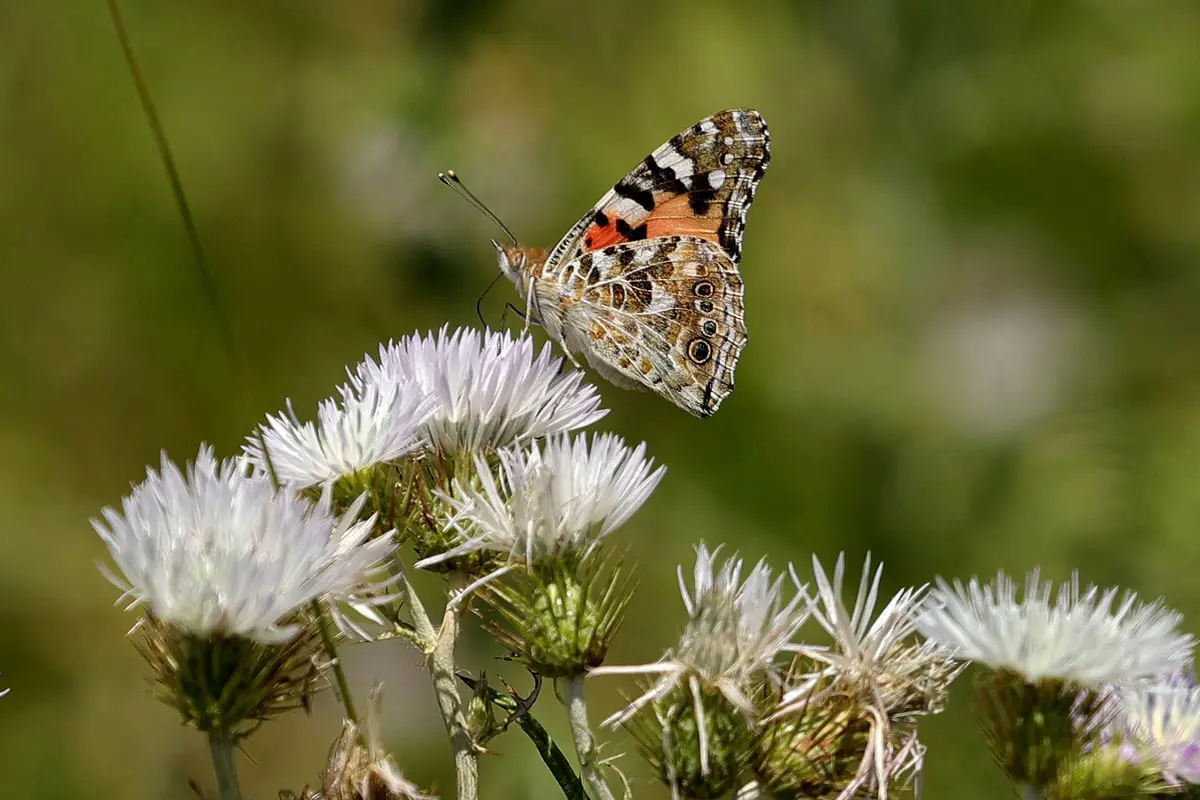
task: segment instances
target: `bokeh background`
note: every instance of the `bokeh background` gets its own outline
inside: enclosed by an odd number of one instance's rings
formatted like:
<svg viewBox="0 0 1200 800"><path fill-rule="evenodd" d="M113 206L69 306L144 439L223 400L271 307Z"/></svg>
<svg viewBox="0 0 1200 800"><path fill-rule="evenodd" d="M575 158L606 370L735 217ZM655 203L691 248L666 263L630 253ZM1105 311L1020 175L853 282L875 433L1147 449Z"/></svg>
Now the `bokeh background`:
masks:
<svg viewBox="0 0 1200 800"><path fill-rule="evenodd" d="M696 421L653 396L604 387L607 429L647 443L670 472L647 506L618 534L640 563L640 585L612 662L650 661L674 638L683 616L673 573L701 539L777 563L872 555L885 561L888 590L945 576L1029 571L1130 587L1199 618L1200 482L1200 4L1108 0L927 3L685 0L578 4L533 0L285 2L123 0L129 26L178 160L237 351L233 363L197 272L104 4L0 0L0 680L0 763L6 797L188 798L187 777L210 783L205 742L147 695L147 670L122 636L132 621L94 565L105 554L87 519L123 495L162 450L189 459L203 440L232 455L255 423L291 398L303 416L379 341L448 324L476 325L474 303L495 272L488 223L434 179L452 165L528 244L550 245L618 178L667 137L719 108L756 106L772 126L773 159L750 216L743 267L750 338L734 394L712 420ZM448 752L418 656L390 643L351 651L351 675L360 691L384 679L387 734L407 772L426 787L452 788ZM269 724L249 743L242 776L251 798L313 782L338 725L333 698L322 695L313 711ZM1009 796L972 728L969 692L958 686L948 713L927 723L926 798ZM484 761L485 798L556 796L528 743L514 731ZM463 666L494 669L495 648L475 634L464 641ZM592 683L596 717L618 706L626 682ZM665 796L630 755L637 797ZM514 293L505 283L483 305L492 325ZM540 715L561 733L561 713L547 702Z"/></svg>

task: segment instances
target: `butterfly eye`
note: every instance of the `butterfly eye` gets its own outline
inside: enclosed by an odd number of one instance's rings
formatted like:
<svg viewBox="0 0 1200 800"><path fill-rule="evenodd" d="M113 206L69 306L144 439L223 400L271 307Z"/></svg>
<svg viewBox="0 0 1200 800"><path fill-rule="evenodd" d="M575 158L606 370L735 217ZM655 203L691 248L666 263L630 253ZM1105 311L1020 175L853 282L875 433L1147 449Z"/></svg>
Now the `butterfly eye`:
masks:
<svg viewBox="0 0 1200 800"><path fill-rule="evenodd" d="M714 293L714 288L712 283L706 281L696 282L693 288L693 293L698 297L711 297Z"/></svg>
<svg viewBox="0 0 1200 800"><path fill-rule="evenodd" d="M706 320L702 326L703 333L707 336L712 336L716 335L718 328L717 323L712 320Z"/></svg>
<svg viewBox="0 0 1200 800"><path fill-rule="evenodd" d="M702 339L697 338L692 340L688 346L688 354L692 361L699 365L707 362L711 356L711 348L709 344Z"/></svg>

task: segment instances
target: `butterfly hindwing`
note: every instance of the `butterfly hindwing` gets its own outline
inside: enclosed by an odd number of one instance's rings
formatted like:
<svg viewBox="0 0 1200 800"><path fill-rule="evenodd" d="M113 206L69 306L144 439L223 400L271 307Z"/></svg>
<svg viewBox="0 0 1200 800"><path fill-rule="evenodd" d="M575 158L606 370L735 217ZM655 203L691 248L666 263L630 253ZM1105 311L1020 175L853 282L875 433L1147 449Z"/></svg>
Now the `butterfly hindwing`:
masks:
<svg viewBox="0 0 1200 800"><path fill-rule="evenodd" d="M742 282L732 257L717 243L695 236L673 236L620 243L582 253L549 279L534 282L538 310L546 330L570 352L582 353L590 364L607 379L620 386L653 390L694 415L710 416L732 390L734 369L746 342Z"/></svg>
<svg viewBox="0 0 1200 800"><path fill-rule="evenodd" d="M551 252L545 267L551 271L586 254L616 244L676 235L696 237L716 242L735 265L740 261L746 214L770 158L768 129L758 112L751 109L730 109L709 116L665 142L612 188L568 233Z"/></svg>

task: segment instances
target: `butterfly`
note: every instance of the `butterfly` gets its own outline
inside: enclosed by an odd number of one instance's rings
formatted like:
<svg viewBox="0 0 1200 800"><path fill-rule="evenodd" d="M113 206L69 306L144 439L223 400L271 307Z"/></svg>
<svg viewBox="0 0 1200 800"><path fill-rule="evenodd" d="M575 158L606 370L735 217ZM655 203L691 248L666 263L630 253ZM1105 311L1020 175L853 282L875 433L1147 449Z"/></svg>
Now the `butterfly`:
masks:
<svg viewBox="0 0 1200 800"><path fill-rule="evenodd" d="M710 417L734 388L734 369L748 339L744 319L743 284L739 270L746 215L770 158L768 127L755 109L730 109L713 114L668 140L619 181L550 251L494 241L500 270L514 282L526 302L529 321L539 323L570 357L579 352L603 378L620 387L652 390L697 417Z"/></svg>

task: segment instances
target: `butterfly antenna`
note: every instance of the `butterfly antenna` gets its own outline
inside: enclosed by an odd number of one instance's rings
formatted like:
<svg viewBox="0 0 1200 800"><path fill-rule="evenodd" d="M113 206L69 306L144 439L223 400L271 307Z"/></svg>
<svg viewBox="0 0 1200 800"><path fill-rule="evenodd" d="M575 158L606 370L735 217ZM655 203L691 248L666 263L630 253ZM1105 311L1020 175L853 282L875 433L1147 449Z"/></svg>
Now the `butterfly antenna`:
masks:
<svg viewBox="0 0 1200 800"><path fill-rule="evenodd" d="M475 208L497 225L508 237L514 245L519 243L517 238L495 213L493 212L465 186L453 170L438 173L438 179L443 183L456 191Z"/></svg>

